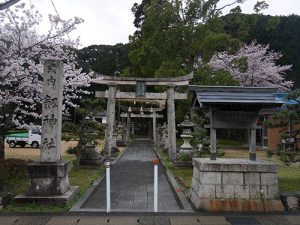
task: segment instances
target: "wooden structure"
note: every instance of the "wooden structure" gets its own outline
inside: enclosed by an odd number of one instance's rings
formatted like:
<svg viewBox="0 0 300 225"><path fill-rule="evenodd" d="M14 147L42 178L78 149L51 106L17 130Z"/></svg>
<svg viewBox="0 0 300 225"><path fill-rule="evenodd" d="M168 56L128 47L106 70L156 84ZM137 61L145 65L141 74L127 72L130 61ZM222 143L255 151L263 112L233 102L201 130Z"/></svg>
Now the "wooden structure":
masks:
<svg viewBox="0 0 300 225"><path fill-rule="evenodd" d="M157 103L160 107L166 103L167 103L168 126L169 140L169 156L174 159L176 156L176 135L175 112L175 99L187 99L187 93L179 93L175 92L175 86L187 86L193 77L193 72L184 76L172 78L148 78L126 77L118 77L102 75L96 73L96 78L93 82L97 84L103 84L108 85L108 90L104 92L96 92L96 97L104 98L108 98L107 107L107 121L105 145L105 150L110 157L111 143L113 132L113 126L115 119L115 105L116 99L123 101L130 101L143 102L148 101L152 103ZM146 92L146 86L167 86L167 91L162 93L150 93ZM136 92L119 92L116 87L121 85L133 85L137 88ZM156 112L153 112L153 127L156 131ZM156 141L155 136L153 141Z"/></svg>
<svg viewBox="0 0 300 225"><path fill-rule="evenodd" d="M271 88L251 87L210 86L198 86L192 85L188 87L193 91L195 91L195 95L193 104L193 108L201 107L205 107L209 109L210 117L210 122L209 126L210 130L210 156L211 160L216 160L216 129L220 128L231 129L249 129L249 152L250 160L256 160L256 124L259 111L264 108L272 108L281 106L283 102L281 100L277 99L275 95L276 89Z"/></svg>

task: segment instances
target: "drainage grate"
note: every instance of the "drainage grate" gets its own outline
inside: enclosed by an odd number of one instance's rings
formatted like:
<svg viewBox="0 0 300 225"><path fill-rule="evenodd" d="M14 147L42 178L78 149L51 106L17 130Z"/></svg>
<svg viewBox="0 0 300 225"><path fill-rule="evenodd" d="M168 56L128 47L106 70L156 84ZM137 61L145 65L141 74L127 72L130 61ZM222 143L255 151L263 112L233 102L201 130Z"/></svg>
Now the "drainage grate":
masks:
<svg viewBox="0 0 300 225"><path fill-rule="evenodd" d="M253 217L249 217L233 216L228 216L230 217L226 217L226 220L232 225L262 225Z"/></svg>

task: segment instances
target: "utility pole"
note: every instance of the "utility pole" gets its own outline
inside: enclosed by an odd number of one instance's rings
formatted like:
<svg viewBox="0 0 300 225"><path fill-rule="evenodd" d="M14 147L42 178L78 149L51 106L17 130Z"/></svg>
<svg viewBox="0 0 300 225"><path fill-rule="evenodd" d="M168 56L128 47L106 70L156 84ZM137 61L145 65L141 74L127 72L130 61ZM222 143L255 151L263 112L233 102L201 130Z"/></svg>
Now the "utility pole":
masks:
<svg viewBox="0 0 300 225"><path fill-rule="evenodd" d="M0 4L0 10L3 10L7 9L13 5L20 1L21 0L8 0L7 2L1 3Z"/></svg>

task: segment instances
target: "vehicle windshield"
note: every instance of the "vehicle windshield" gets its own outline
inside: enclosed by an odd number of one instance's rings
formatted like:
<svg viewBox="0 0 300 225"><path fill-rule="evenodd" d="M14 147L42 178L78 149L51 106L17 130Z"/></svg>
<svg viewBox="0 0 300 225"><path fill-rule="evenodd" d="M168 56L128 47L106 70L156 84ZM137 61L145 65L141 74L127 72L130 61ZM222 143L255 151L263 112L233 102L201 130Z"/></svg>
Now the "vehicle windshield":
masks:
<svg viewBox="0 0 300 225"><path fill-rule="evenodd" d="M41 135L41 133L39 129L38 128L34 128L33 130L32 128L32 134L36 134Z"/></svg>

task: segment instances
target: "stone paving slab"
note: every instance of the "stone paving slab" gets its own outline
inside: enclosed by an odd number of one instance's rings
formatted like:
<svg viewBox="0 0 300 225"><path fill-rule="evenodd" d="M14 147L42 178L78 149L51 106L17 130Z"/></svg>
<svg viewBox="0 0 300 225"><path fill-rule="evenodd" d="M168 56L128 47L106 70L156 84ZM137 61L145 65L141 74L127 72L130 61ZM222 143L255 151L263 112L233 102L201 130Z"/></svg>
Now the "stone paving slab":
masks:
<svg viewBox="0 0 300 225"><path fill-rule="evenodd" d="M153 205L153 175L154 171L153 166L153 160L157 157L154 151L151 140L135 140L128 148L116 164L111 167L111 211L144 211L146 212L153 211L154 206ZM158 211L183 211L180 201L175 196L173 191L167 179L165 172L160 163L159 168L159 175L158 179L159 189L159 197L158 195L159 202ZM83 203L78 210L93 209L97 209L100 211L106 211L106 178L104 178L92 192L88 198Z"/></svg>
<svg viewBox="0 0 300 225"><path fill-rule="evenodd" d="M214 216L184 215L180 216L180 215L173 216L163 215L165 216L154 215L150 216L136 215L103 215L95 216L97 215L88 216L90 215L78 216L52 216L48 215L40 216L20 216L16 214L11 216L2 216L0 213L0 225L139 225L208 225L233 225L226 221L226 216ZM242 223L249 224L248 217L254 218L262 225L300 225L300 215L278 215L275 214L271 215L245 215L238 216L245 219Z"/></svg>
<svg viewBox="0 0 300 225"><path fill-rule="evenodd" d="M224 216L201 216L203 217L198 217L198 221L199 221L201 225L230 225L230 224L226 219Z"/></svg>
<svg viewBox="0 0 300 225"><path fill-rule="evenodd" d="M300 225L300 215L295 215L295 216L290 215L288 216L283 216L283 218L293 225Z"/></svg>
<svg viewBox="0 0 300 225"><path fill-rule="evenodd" d="M259 216L255 216L254 218L262 225L293 225L293 223L289 222L286 218L286 216L276 215L263 215ZM288 215L287 217L289 217Z"/></svg>
<svg viewBox="0 0 300 225"><path fill-rule="evenodd" d="M2 216L0 216L0 224L3 225L10 225L15 224L16 221L19 220L20 217L3 216Z"/></svg>
<svg viewBox="0 0 300 225"><path fill-rule="evenodd" d="M144 217L140 217L139 219L139 223L137 224L142 225L170 225L170 222L168 217L164 216L146 216Z"/></svg>
<svg viewBox="0 0 300 225"><path fill-rule="evenodd" d="M181 216L183 217L170 217L170 224L173 225L200 225L200 222L199 222L197 217L193 216L194 217L185 216Z"/></svg>
<svg viewBox="0 0 300 225"><path fill-rule="evenodd" d="M77 224L75 225L108 225L108 223L109 219L105 217L99 217L95 216L89 217L84 216L86 217L81 217ZM63 223L62 225L64 225Z"/></svg>
<svg viewBox="0 0 300 225"><path fill-rule="evenodd" d="M49 221L51 217L45 216L23 216L19 218L17 222L14 223L14 225L44 225Z"/></svg>
<svg viewBox="0 0 300 225"><path fill-rule="evenodd" d="M141 224L138 221L138 217L123 217L119 216L117 217L110 217L109 220L108 225L136 225Z"/></svg>
<svg viewBox="0 0 300 225"><path fill-rule="evenodd" d="M48 222L48 223L45 224L47 225L77 225L77 223L80 219L80 217L68 216L58 216L56 217L52 217Z"/></svg>

